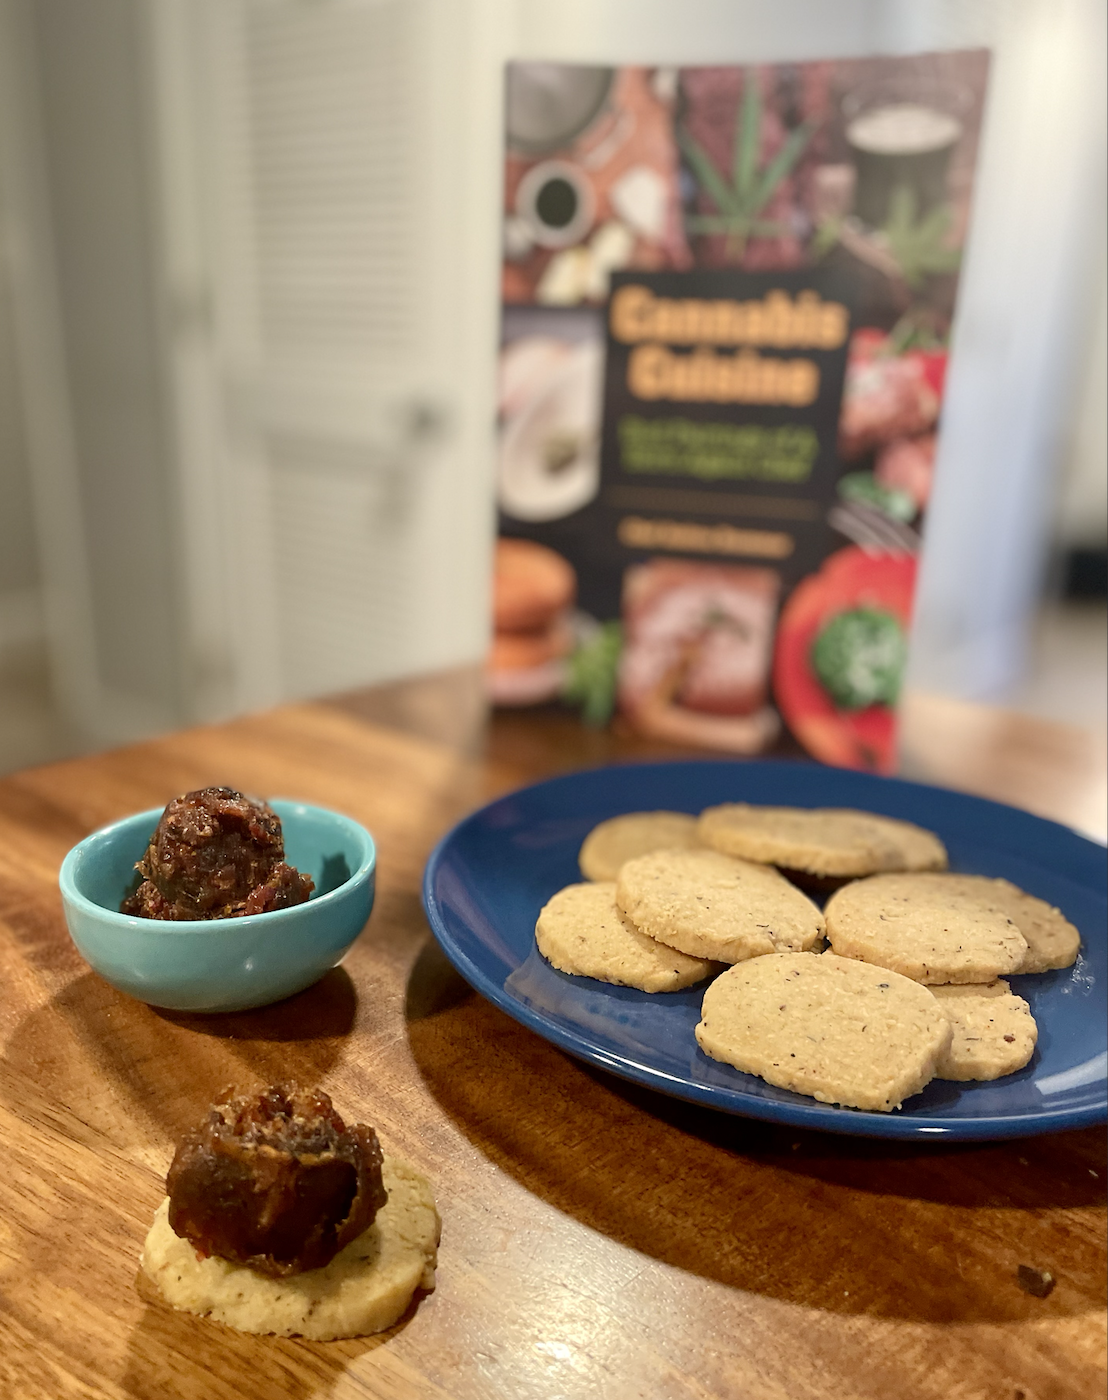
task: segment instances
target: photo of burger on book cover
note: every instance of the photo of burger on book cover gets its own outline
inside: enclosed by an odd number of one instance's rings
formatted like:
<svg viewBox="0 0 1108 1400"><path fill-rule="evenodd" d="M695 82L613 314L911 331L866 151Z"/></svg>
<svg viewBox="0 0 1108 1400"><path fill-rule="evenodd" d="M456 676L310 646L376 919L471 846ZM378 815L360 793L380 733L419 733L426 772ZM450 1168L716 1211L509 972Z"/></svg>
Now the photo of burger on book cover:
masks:
<svg viewBox="0 0 1108 1400"><path fill-rule="evenodd" d="M497 705L572 704L591 725L613 722L654 738L737 754L802 751L824 762L888 773L895 767L895 712L906 661L921 532L932 483L955 296L968 219L988 65L985 51L746 67L657 68L514 63L507 70L494 637L487 670L490 695Z"/></svg>

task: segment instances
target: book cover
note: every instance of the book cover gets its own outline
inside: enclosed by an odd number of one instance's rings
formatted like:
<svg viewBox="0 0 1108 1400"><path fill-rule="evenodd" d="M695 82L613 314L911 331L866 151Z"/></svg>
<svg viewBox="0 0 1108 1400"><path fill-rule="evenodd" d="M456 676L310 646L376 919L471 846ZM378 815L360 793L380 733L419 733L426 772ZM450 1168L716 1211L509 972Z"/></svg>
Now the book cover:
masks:
<svg viewBox="0 0 1108 1400"><path fill-rule="evenodd" d="M507 82L495 620L487 678L494 703L576 705L586 724L616 723L676 743L733 753L803 752L828 763L890 773L922 528L932 481L959 267L969 214L989 55L974 51L738 68L609 68L533 63L508 65Z"/></svg>

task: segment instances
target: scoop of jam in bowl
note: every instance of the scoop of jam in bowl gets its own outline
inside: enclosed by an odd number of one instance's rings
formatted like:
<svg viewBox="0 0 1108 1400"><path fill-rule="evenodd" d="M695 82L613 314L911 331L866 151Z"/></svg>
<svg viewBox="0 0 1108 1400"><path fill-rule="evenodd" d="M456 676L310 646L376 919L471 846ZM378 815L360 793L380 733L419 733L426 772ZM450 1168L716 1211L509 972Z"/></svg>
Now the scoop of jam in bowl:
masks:
<svg viewBox="0 0 1108 1400"><path fill-rule="evenodd" d="M280 1000L312 984L339 962L369 918L375 890L375 849L371 835L355 821L331 810L288 801L263 802L228 788L207 788L175 798L162 813L155 809L132 816L92 834L67 853L59 877L66 920L72 940L91 966L115 987L153 1005L176 1010L208 1012L240 1010Z"/></svg>

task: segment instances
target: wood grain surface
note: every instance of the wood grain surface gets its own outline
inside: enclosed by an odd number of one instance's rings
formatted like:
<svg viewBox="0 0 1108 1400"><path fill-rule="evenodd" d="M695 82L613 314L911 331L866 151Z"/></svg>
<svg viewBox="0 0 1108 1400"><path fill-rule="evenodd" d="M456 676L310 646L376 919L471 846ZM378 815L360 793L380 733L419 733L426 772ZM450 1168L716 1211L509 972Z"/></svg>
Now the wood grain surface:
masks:
<svg viewBox="0 0 1108 1400"><path fill-rule="evenodd" d="M419 904L419 880L427 851L452 820L495 793L555 770L660 750L620 737L585 733L555 713L485 718L472 674L304 705L23 773L0 783L0 1395L58 1397L380 1397L381 1400L1064 1400L1104 1395L1105 1361L1105 1135L1097 1130L1013 1143L925 1148L793 1131L691 1107L620 1083L565 1056L490 1006L457 977L432 940ZM225 1084L292 1078L327 1088L342 1112L375 1125L385 1146L432 1177L444 1225L437 1285L386 1335L328 1344L243 1335L167 1308L135 1283L139 1252L176 1138ZM68 943L55 883L65 851L95 826L210 782L331 805L364 822L378 838L379 892L374 915L346 960L313 989L271 1009L209 1018L160 1012L112 991ZM990 731L982 713L919 704L916 767L939 774L950 751L974 752L979 758ZM976 773L959 775L982 791L1011 782L1020 754L998 740ZM1067 790L1063 755L1045 799L1071 820L1088 796L1076 767ZM1058 1284L1046 1299L1033 1298L1017 1285L1019 1265L1050 1270ZM1008 799L1044 802L1043 784ZM927 770L928 726L937 745L935 769Z"/></svg>

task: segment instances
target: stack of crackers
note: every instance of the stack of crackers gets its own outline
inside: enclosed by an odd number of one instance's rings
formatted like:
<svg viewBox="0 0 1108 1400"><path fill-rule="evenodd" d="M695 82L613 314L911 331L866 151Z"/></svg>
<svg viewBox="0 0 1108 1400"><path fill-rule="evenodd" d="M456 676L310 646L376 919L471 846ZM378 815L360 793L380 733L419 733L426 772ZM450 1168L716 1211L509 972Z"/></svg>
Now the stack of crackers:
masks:
<svg viewBox="0 0 1108 1400"><path fill-rule="evenodd" d="M535 931L539 952L559 970L657 993L678 990L710 978L695 1036L704 1053L774 1085L845 1107L891 1112L934 1079L992 1080L1021 1069L1033 1055L1038 1031L1028 1003L1004 979L1072 965L1081 937L1060 911L1002 879L947 872L947 851L936 835L908 822L850 809L805 809L732 803L707 809L697 817L677 812L636 812L616 817L591 830L578 857L585 882L561 889L541 910ZM811 895L830 895L823 910Z"/></svg>

